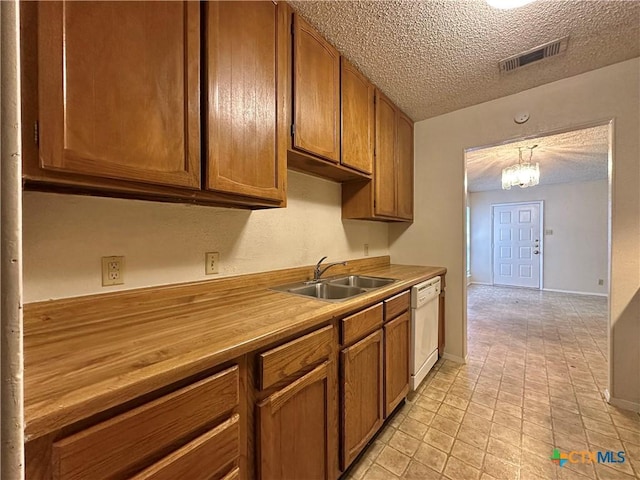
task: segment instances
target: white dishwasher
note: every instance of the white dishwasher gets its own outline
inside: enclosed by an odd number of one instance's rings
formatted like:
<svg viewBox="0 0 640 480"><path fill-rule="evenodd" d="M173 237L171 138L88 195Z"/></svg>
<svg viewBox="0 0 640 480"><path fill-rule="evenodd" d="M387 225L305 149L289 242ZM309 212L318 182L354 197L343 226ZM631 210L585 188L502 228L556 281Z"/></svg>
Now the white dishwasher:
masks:
<svg viewBox="0 0 640 480"><path fill-rule="evenodd" d="M441 287L441 280L439 276L412 287L411 292L411 371L410 386L412 391L417 388L438 359L438 332L439 298Z"/></svg>

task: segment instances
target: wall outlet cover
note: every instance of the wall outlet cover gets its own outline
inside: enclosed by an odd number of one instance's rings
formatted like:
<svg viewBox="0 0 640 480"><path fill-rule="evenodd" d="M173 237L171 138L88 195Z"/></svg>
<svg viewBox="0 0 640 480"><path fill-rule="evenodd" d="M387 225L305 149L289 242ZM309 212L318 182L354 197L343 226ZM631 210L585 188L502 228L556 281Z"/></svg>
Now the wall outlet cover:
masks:
<svg viewBox="0 0 640 480"><path fill-rule="evenodd" d="M108 286L124 284L124 256L110 256L106 257L102 257L102 286Z"/></svg>

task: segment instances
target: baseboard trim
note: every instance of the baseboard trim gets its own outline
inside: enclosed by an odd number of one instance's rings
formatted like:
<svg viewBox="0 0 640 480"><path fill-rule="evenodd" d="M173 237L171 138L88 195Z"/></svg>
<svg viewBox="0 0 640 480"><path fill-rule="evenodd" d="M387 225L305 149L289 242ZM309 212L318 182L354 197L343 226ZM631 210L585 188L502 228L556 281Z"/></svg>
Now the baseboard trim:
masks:
<svg viewBox="0 0 640 480"><path fill-rule="evenodd" d="M591 296L595 296L606 297L609 295L605 293L586 292L576 291L558 289L544 288L541 290L545 291L561 293L573 294Z"/></svg>
<svg viewBox="0 0 640 480"><path fill-rule="evenodd" d="M449 360L457 363L466 364L467 362L467 357L462 357L445 352L444 352L442 356L445 360Z"/></svg>
<svg viewBox="0 0 640 480"><path fill-rule="evenodd" d="M640 402L634 402L622 399L618 399L611 396L609 390L605 388L604 395L607 402L612 405L618 407L622 409L628 410L640 413Z"/></svg>
<svg viewBox="0 0 640 480"><path fill-rule="evenodd" d="M493 286L493 284L492 283L482 282L472 281L468 283L470 284L481 285Z"/></svg>

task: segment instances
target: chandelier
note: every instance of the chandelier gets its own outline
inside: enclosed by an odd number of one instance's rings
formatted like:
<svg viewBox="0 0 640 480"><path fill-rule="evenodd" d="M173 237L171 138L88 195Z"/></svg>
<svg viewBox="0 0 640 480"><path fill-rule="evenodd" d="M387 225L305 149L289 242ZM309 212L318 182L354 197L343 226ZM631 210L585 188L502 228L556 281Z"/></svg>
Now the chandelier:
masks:
<svg viewBox="0 0 640 480"><path fill-rule="evenodd" d="M540 176L539 163L531 164L533 149L537 148L537 144L531 147L525 147L529 149L529 160L523 163L522 154L522 147L519 147L519 159L518 163L502 170L502 189L510 190L512 186L519 186L522 188L538 185Z"/></svg>

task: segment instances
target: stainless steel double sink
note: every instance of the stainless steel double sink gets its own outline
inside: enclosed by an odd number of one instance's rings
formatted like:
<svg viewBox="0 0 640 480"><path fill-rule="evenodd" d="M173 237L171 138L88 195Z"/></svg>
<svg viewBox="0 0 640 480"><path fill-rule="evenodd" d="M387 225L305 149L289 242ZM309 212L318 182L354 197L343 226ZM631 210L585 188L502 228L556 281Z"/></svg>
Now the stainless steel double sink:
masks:
<svg viewBox="0 0 640 480"><path fill-rule="evenodd" d="M389 278L376 277L361 275L350 275L331 278L324 280L300 282L293 284L284 285L272 288L274 290L334 302L342 301L367 292L390 284L397 280Z"/></svg>

